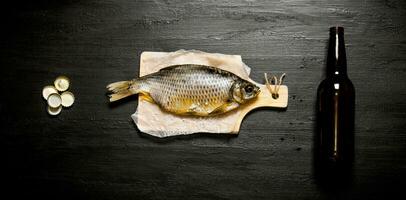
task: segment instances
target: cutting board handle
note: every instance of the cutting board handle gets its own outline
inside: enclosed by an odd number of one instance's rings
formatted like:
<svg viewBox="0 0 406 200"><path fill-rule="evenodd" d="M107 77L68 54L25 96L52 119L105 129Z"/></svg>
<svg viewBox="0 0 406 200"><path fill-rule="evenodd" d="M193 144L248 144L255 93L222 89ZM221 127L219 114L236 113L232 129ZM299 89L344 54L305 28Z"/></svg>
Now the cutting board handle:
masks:
<svg viewBox="0 0 406 200"><path fill-rule="evenodd" d="M256 83L257 82L250 80L255 83L259 86L261 91L256 99L241 108L241 111L233 129L232 133L238 134L242 121L247 114L251 111L258 108L262 107L281 108L279 109L287 108L288 102L288 87L285 85L280 85L278 92L277 98L273 97L271 92L268 90L267 86L262 84Z"/></svg>

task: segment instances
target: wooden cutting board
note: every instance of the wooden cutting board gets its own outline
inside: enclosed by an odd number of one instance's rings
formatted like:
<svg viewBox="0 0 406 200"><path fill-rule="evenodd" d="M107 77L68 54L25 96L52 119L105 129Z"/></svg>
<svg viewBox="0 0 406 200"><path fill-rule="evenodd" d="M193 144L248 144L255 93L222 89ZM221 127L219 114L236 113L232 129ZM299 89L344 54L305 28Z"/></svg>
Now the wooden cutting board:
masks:
<svg viewBox="0 0 406 200"><path fill-rule="evenodd" d="M159 137L163 137L196 133L217 133L238 134L242 121L247 114L253 110L261 107L278 108L286 108L288 104L288 86L281 85L278 93L279 97L275 100L265 85L256 82L249 78L250 69L241 61L241 56L237 55L212 54L194 50L190 51L181 50L174 52L142 52L140 60L140 77L158 71L162 68L172 65L179 64L202 64L216 67L230 71L247 80L256 83L262 90L256 99L247 104L243 105L236 109L227 113L221 115L210 117L202 117L180 116L164 112L156 105L139 98L137 110L132 116L133 119L140 131Z"/></svg>

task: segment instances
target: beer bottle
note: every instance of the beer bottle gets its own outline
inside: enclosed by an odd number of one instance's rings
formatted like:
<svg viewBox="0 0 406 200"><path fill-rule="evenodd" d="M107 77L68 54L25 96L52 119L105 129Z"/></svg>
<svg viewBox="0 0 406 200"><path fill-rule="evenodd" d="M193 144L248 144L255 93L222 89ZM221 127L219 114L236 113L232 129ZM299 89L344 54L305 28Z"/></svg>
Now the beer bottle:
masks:
<svg viewBox="0 0 406 200"><path fill-rule="evenodd" d="M344 39L344 27L331 27L330 32L327 59L327 66L326 77L319 85L317 93L317 129L316 134L317 140L316 144L317 158L317 163L322 171L330 174L335 173L339 176L344 175L340 172L348 173L346 171L351 170L354 157L354 127L355 93L354 87L347 74L347 67L345 46Z"/></svg>

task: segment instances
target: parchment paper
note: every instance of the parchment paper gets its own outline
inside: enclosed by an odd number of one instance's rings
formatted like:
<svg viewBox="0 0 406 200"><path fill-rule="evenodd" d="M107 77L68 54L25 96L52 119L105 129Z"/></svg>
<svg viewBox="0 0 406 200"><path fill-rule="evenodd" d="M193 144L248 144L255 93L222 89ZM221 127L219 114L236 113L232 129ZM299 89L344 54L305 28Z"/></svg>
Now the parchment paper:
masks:
<svg viewBox="0 0 406 200"><path fill-rule="evenodd" d="M156 105L139 98L138 106L136 112L131 116L140 131L158 137L165 137L179 135L184 135L196 133L223 133L238 134L238 132L232 132L235 124L240 113L237 109L226 114L212 117L204 117L182 116L176 115L163 111ZM188 51L184 50L179 50L171 53L161 52L143 52L141 56L140 69L140 77L158 71L162 68L173 65L180 64L199 64L217 67L232 72L245 79L248 79L250 72L250 68L243 63L240 55L229 55L214 53L209 53L193 50Z"/></svg>

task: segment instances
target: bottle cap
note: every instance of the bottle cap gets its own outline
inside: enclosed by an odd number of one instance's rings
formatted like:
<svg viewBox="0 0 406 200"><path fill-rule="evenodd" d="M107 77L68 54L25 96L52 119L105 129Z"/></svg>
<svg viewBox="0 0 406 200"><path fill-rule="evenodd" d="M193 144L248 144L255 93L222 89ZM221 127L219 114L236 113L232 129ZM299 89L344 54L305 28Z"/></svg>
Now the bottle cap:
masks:
<svg viewBox="0 0 406 200"><path fill-rule="evenodd" d="M63 107L69 107L74 103L75 99L74 95L72 95L74 94L68 91L63 92L60 96L61 96L61 103Z"/></svg>
<svg viewBox="0 0 406 200"><path fill-rule="evenodd" d="M58 93L57 89L53 86L49 85L50 86L45 86L42 91L42 95L45 100L47 100L50 94L57 93Z"/></svg>
<svg viewBox="0 0 406 200"><path fill-rule="evenodd" d="M65 76L58 76L54 82L54 84L57 90L61 92L66 91L69 87L70 83L69 79Z"/></svg>
<svg viewBox="0 0 406 200"><path fill-rule="evenodd" d="M53 108L57 108L61 106L62 101L61 97L58 93L54 93L50 95L49 96L47 100L48 106Z"/></svg>
<svg viewBox="0 0 406 200"><path fill-rule="evenodd" d="M62 108L62 106L56 107L58 108L53 108L49 106L48 105L47 110L50 115L57 115L61 112Z"/></svg>

